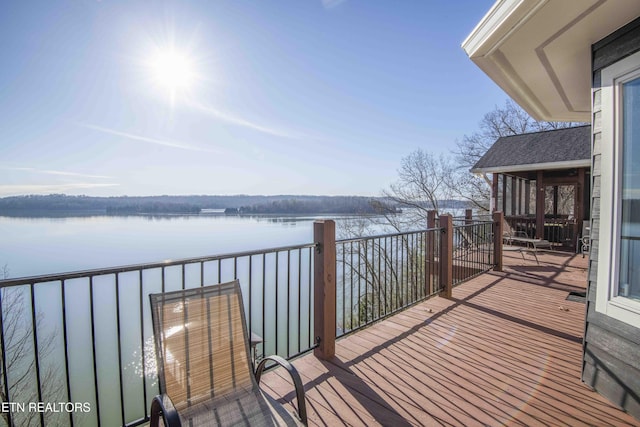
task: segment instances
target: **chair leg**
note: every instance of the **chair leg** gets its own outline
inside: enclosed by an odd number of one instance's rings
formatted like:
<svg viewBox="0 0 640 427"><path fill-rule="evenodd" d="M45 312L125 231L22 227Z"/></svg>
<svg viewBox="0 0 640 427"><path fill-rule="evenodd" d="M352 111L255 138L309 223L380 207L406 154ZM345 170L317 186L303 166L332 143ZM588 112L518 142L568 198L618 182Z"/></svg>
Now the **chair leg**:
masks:
<svg viewBox="0 0 640 427"><path fill-rule="evenodd" d="M153 398L151 407L150 420L150 427L158 427L161 416L165 427L181 427L180 419L170 398L167 395L163 394Z"/></svg>
<svg viewBox="0 0 640 427"><path fill-rule="evenodd" d="M299 374L293 365L289 362L281 357L276 355L272 355L264 358L257 366L255 373L256 382L259 383L261 378L262 373L265 368L268 361L274 362L283 367L289 373L294 384L298 406L298 416L304 425L308 425L304 388Z"/></svg>

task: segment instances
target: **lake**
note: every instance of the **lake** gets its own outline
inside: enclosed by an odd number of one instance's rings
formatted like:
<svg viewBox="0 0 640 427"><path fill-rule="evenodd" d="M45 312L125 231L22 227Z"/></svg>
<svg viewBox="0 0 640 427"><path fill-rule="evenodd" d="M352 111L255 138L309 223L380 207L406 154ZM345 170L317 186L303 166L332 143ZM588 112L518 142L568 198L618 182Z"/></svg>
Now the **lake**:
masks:
<svg viewBox="0 0 640 427"><path fill-rule="evenodd" d="M237 276L241 283L249 329L265 339L256 349L259 354L279 354L286 357L313 346L312 285L312 247L298 250L277 252L228 260L141 269L134 271L18 286L1 291L3 319L12 314L30 343L36 341L43 347L37 352L41 370L54 372L55 380L45 383L43 401L86 401L93 410L87 414L74 414L75 425L96 425L99 418L103 425L120 425L122 419L132 422L144 416L150 396L157 392L148 294L158 292L229 280ZM0 267L6 264L11 278L201 257L313 243L313 221L324 217L316 216L230 216L215 215L112 216L100 215L48 217L0 217ZM345 328L348 314L358 313L359 301L357 295L366 293L366 272L365 281L349 279L353 295L348 291L337 302L337 327ZM30 344L24 348L23 361L13 368L8 383L28 374L30 360L36 360L36 349ZM359 228L354 216L334 216L338 237L344 236L347 224ZM367 234L383 232L382 226L374 224L367 229ZM47 384L62 385L55 393L47 389ZM10 342L5 335L5 348L15 348ZM29 401L17 394L12 400ZM35 381L28 381L29 387L35 387ZM32 332L35 321L37 337ZM339 265L336 278L341 278ZM347 255L347 263L354 259Z"/></svg>
<svg viewBox="0 0 640 427"><path fill-rule="evenodd" d="M39 360L43 368L56 374L56 380L44 383L44 400L66 401L65 386L56 397L49 395L50 384L68 385L73 400L87 402L93 410L88 414L73 414L77 425L96 425L99 417L103 425L119 425L121 409L128 421L140 419L149 403L143 399L157 393L153 362L153 342L147 293L160 291L165 284L168 290L200 285L200 272L206 284L234 278L233 262L211 263L202 266L193 264L121 274L46 283L3 289L1 293L3 318L14 316L31 343L32 316L37 317L38 343L43 346ZM31 276L225 254L313 243L313 221L321 218L316 216L230 216L215 215L112 216L100 215L48 217L0 217L0 267L6 264L10 278ZM309 276L312 248L289 256L287 252L237 260L238 275L242 282L250 329L264 338L259 354L287 353L311 345L311 285ZM32 346L27 346L17 365L12 368L8 384L27 372L36 352ZM30 401L25 392L16 393L11 400ZM5 338L7 349L19 337ZM349 217L337 216L337 223L346 222ZM302 328L300 335L287 333ZM288 320L288 313L295 313L295 319ZM29 381L29 387L35 387L35 381ZM47 419L53 425L59 420ZM27 420L19 417L17 424ZM252 309L249 297L255 301ZM30 300L36 308L32 312Z"/></svg>
<svg viewBox="0 0 640 427"><path fill-rule="evenodd" d="M308 243L313 242L313 221L325 218L317 216L244 216L206 215L116 216L96 215L91 216L33 217L14 217L0 216L0 267L6 265L11 278L91 269L212 255ZM349 217L338 216L333 218L339 222Z"/></svg>

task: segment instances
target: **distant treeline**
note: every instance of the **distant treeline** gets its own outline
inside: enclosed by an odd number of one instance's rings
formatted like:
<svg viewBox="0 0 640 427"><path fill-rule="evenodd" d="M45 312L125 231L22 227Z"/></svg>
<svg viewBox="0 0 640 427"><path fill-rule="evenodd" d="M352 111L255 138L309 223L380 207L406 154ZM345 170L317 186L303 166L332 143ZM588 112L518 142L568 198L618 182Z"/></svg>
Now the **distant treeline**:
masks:
<svg viewBox="0 0 640 427"><path fill-rule="evenodd" d="M109 214L179 213L184 214L198 213L203 209L221 209L229 213L254 214L304 214L323 213L366 214L396 211L396 207L388 204L386 199L356 196L302 196L294 195L260 196L239 195L227 196L182 196L106 197L72 196L61 194L31 195L0 198L0 213L11 214L54 212L103 212Z"/></svg>
<svg viewBox="0 0 640 427"><path fill-rule="evenodd" d="M363 214L373 214L385 212L394 212L398 210L378 200L362 197L324 197L318 200L310 199L302 200L298 198L291 198L283 200L277 200L266 203L261 203L250 206L244 206L238 209L238 213L245 214L276 214L280 213L299 214L308 214L312 213L321 214L327 213L346 214L362 213Z"/></svg>

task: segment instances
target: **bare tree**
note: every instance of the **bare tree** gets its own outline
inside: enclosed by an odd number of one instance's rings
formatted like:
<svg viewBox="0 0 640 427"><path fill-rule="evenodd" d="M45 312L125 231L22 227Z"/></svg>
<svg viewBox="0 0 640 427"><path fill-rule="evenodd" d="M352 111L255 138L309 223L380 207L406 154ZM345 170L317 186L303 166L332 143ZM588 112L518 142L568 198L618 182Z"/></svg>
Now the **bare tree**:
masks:
<svg viewBox="0 0 640 427"><path fill-rule="evenodd" d="M495 109L485 114L479 125L479 130L469 135L464 135L461 141L456 142L456 148L453 152L460 167L469 170L484 154L498 138L507 136L572 127L584 124L575 122L555 122L537 121L512 100L508 99L503 107L496 106Z"/></svg>
<svg viewBox="0 0 640 427"><path fill-rule="evenodd" d="M372 229L379 230L385 227L401 232L426 228L428 211L433 210L439 215L443 209L442 202L446 200L463 200L476 209L488 211L489 207L490 186L486 177L475 176L468 171L498 138L511 135L569 127L577 123L539 122L533 119L515 103L509 99L502 108L497 107L485 115L481 122L479 131L465 136L449 154L436 155L420 149L412 152L401 160L397 181L383 191L383 196L403 209L403 215L397 215L385 205L379 205L379 217L365 217L340 224L341 238L352 238L370 234ZM425 282L425 247L414 243L399 233L398 239L391 245L376 239L355 241L340 249L339 257L347 277L357 278L349 289L350 307L345 307L341 327L347 330L372 320L376 315L395 310L424 290L419 286ZM485 234L476 236L477 241L488 238ZM567 198L567 205L573 202Z"/></svg>
<svg viewBox="0 0 640 427"><path fill-rule="evenodd" d="M427 212L430 210L441 211L441 201L452 198L453 194L449 181L451 176L456 170L456 166L453 162L451 156L443 155L438 156L420 149L418 149L402 159L400 168L398 172L398 181L390 185L388 189L383 191L383 195L394 203L403 208L406 212L402 216L386 213L385 218L394 229L401 231L418 226L425 227L427 219Z"/></svg>
<svg viewBox="0 0 640 427"><path fill-rule="evenodd" d="M556 122L536 121L510 98L503 107L497 107L485 115L479 124L479 130L469 135L464 135L461 141L457 142L453 153L457 167L457 173L451 175L450 187L457 198L468 201L475 209L488 210L490 193L489 183L487 177L474 177L469 171L492 145L500 137L572 127L583 124L575 122Z"/></svg>
<svg viewBox="0 0 640 427"><path fill-rule="evenodd" d="M15 288L2 288L0 292L0 311L1 309L4 346L3 351L0 355L0 367L6 367L8 382L8 397L4 374L0 378L0 401L26 403L38 401L38 390L34 381L36 373L35 368L36 364L33 341L33 332L31 326L31 310L27 305L23 290ZM38 356L40 363L40 379L42 396L53 401L64 401L59 397L64 394L63 381L59 371L53 363L49 363L49 357L54 350L57 333L54 331L39 337L38 343ZM17 412L11 415L13 424L22 426L39 425L40 421L33 414ZM48 424L55 425L61 420L61 413L45 413L45 419ZM39 312L36 316L36 328L42 332L44 325L44 316ZM2 268L0 280L9 278L9 270L6 264ZM8 426L10 413L1 412L0 417Z"/></svg>
<svg viewBox="0 0 640 427"><path fill-rule="evenodd" d="M489 211L490 184L489 177L472 175L469 171L499 137L571 127L581 124L573 122L546 122L536 121L512 100L506 100L504 107L497 107L492 111L487 113L479 123L479 130L469 135L464 135L461 141L456 142L456 148L447 155L437 155L418 149L402 159L398 174L398 180L383 191L383 195L397 205L405 209L405 214L398 216L384 208L379 212L383 222L399 232L426 225L427 211L434 210L439 214L442 208L441 204L443 200L461 200L467 202L470 207L480 211Z"/></svg>
<svg viewBox="0 0 640 427"><path fill-rule="evenodd" d="M352 330L381 317L426 296L424 285L428 274L426 264L427 240L425 236L399 233L393 236L356 239L338 246L337 258L342 274L338 274L336 289L344 306L342 310L338 310L338 327L346 331ZM347 238L369 234L371 221L367 218L353 218L341 222L340 235Z"/></svg>
<svg viewBox="0 0 640 427"><path fill-rule="evenodd" d="M575 195L575 187L572 185L559 185L557 188L557 197L554 197L554 187L548 185L545 189L545 214L554 214L570 216L574 215ZM557 200L556 211L554 213L554 200Z"/></svg>

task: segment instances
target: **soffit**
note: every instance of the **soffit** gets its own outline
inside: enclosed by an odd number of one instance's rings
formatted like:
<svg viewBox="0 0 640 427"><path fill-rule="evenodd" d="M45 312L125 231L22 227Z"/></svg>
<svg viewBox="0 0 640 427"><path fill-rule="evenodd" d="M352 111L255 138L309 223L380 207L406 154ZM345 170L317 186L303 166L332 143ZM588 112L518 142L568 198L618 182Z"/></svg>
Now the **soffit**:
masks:
<svg viewBox="0 0 640 427"><path fill-rule="evenodd" d="M636 0L499 0L463 43L462 47L474 62L511 97L535 118L541 120L590 122L591 99L591 45L600 40L640 15L640 2Z"/></svg>
<svg viewBox="0 0 640 427"><path fill-rule="evenodd" d="M590 168L591 164L590 160L577 160L573 161L546 163L524 164L478 168L471 169L470 172L475 174L492 173L512 173L523 172L559 170L577 168Z"/></svg>

